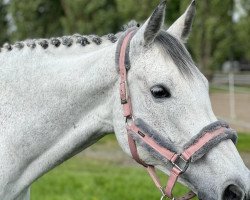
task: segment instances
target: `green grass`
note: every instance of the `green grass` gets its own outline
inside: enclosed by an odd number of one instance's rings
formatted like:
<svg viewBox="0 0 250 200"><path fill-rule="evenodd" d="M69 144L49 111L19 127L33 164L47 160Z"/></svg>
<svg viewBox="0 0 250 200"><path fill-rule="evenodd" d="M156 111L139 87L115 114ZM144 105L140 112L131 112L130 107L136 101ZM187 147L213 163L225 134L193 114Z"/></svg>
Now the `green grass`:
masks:
<svg viewBox="0 0 250 200"><path fill-rule="evenodd" d="M120 166L113 163L103 162L87 159L83 159L78 156L66 162L44 176L32 185L31 194L31 199L34 200L115 200L120 199L124 200L143 199L147 200L152 199L157 199L160 197L160 193L155 187L145 170L141 167L139 168L126 166ZM175 193L179 194L184 191L188 191L179 186L175 189ZM166 180L162 182L165 183Z"/></svg>
<svg viewBox="0 0 250 200"><path fill-rule="evenodd" d="M229 91L228 85L216 86L212 86L214 85L210 86L209 92L212 93L228 93ZM249 93L250 91L250 87L248 86L235 86L235 88L234 88L236 93L241 92L245 93Z"/></svg>
<svg viewBox="0 0 250 200"><path fill-rule="evenodd" d="M238 139L237 149L241 152L249 152L250 154L250 133L240 133Z"/></svg>
<svg viewBox="0 0 250 200"><path fill-rule="evenodd" d="M126 200L145 199L143 200L159 199L160 194L149 177L146 171L141 167L130 166L119 163L120 162L109 161L101 159L93 159L82 155L78 155L45 175L33 184L31 190L31 200L119 200L117 199ZM116 150L118 147L114 137L113 135L107 136L96 145L92 148L97 151L103 148ZM237 148L241 151L250 152L250 134L240 134ZM177 196L184 193L188 190L182 186L177 185L174 192ZM161 174L161 178L164 185L166 182L166 176Z"/></svg>

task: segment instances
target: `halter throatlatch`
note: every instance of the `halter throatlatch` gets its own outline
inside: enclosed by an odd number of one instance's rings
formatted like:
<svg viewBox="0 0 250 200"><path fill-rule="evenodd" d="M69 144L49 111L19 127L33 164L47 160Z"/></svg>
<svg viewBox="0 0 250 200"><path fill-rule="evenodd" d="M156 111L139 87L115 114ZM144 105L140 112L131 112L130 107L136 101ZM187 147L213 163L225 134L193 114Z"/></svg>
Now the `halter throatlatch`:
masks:
<svg viewBox="0 0 250 200"><path fill-rule="evenodd" d="M234 143L237 137L235 132L232 132L227 124L219 121L213 123L206 127L194 138L185 146L184 151L180 153L174 152L174 151L160 145L147 133L140 128L136 124L133 117L132 107L130 98L129 93L129 89L127 83L127 69L130 69L126 65L126 52L128 52L128 46L135 32L134 30L130 30L122 39L121 46L119 50L119 63L120 85L120 95L121 103L123 108L123 112L125 119L126 126L128 138L128 142L132 157L140 164L146 168L153 181L162 194L161 200L165 198L169 198L173 200L187 200L191 199L196 196L194 192L191 191L184 196L180 198L174 198L172 191L179 176L186 171L188 167L190 162L194 162L199 159L205 154L213 147L220 142L227 139L232 139ZM140 138L142 141L165 159L166 159L172 163L172 167L166 188L165 189L161 186L160 181L156 173L154 166L146 164L145 162L141 160L138 154L137 149L136 143L133 137L133 135Z"/></svg>

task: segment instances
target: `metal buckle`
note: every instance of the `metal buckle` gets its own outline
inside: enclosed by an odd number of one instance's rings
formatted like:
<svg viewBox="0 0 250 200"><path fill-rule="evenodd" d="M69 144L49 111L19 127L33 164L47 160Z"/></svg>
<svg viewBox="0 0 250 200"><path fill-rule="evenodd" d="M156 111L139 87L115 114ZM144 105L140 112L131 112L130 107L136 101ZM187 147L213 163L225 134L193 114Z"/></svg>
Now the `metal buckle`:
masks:
<svg viewBox="0 0 250 200"><path fill-rule="evenodd" d="M159 189L162 194L161 198L159 199L162 200L166 199L175 200L174 196L173 198L168 197L165 193L162 187L160 188Z"/></svg>
<svg viewBox="0 0 250 200"><path fill-rule="evenodd" d="M127 118L126 116L125 121L126 126L130 126L133 122L134 124L134 117L132 116L128 117Z"/></svg>
<svg viewBox="0 0 250 200"><path fill-rule="evenodd" d="M129 93L128 88L127 81L126 80L120 83L121 87L125 87L123 88L125 92L126 97L125 95L125 99L122 99L121 97L121 104L125 104L128 103L128 91Z"/></svg>
<svg viewBox="0 0 250 200"><path fill-rule="evenodd" d="M121 104L126 104L127 103L127 99L121 99Z"/></svg>
<svg viewBox="0 0 250 200"><path fill-rule="evenodd" d="M160 199L161 200L167 199L174 200L176 199L174 197L172 198L167 197L166 195L162 195Z"/></svg>
<svg viewBox="0 0 250 200"><path fill-rule="evenodd" d="M171 160L172 165L181 171L181 173L184 173L187 169L189 165L189 160L187 160L184 158L183 158L181 154L178 154L176 159L173 163Z"/></svg>
<svg viewBox="0 0 250 200"><path fill-rule="evenodd" d="M167 197L162 187L159 188L159 189L162 194L161 198L159 199L162 200L167 199Z"/></svg>

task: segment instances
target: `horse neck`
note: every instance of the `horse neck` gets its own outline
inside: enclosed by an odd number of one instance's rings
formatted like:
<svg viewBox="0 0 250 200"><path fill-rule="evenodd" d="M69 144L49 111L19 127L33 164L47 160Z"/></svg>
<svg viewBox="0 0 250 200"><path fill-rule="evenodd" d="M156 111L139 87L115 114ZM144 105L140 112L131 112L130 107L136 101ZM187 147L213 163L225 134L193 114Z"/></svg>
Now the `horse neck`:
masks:
<svg viewBox="0 0 250 200"><path fill-rule="evenodd" d="M41 112L43 109L47 109L51 104L59 104L65 107L60 107L60 110L65 109L71 109L73 104L79 104L79 111L83 113L83 115L89 115L95 113L100 106L109 102L112 97L113 88L118 77L115 67L115 45L109 44L110 45L105 45L85 47L73 46L69 48L65 47L59 48L55 48L51 47L45 50L40 47L32 51L31 49L25 47L22 51L14 50L4 55L0 54L0 59L4 61L4 65L2 69L2 81L11 84L12 88L17 89L13 92L17 97L21 92L22 94L21 98L24 100L23 104L32 106L37 103L41 105L38 110ZM57 107L50 107L54 111ZM17 108L23 106L17 104ZM65 100L68 104L63 104ZM43 100L47 101L45 105ZM34 110L33 107L28 109ZM70 115L74 115L74 113L70 113ZM30 96L34 97L31 100Z"/></svg>
<svg viewBox="0 0 250 200"><path fill-rule="evenodd" d="M0 177L4 177L0 180L0 199L15 197L25 188L40 176L62 162L90 145L107 133L113 131L112 118L112 105L114 101L114 96L113 92L118 78L117 72L115 66L115 45L109 45L81 54L68 54L62 51L57 52L56 49L37 49L33 51L24 48L22 52L15 51L0 55L0 60L4 60L4 66L0 68L2 76L0 76L0 93L1 99L0 103L2 111L0 114L1 127L0 132L0 141L7 141L5 146L0 147L1 157L0 166L5 169L0 171ZM12 155L9 149L20 149L10 161L9 155ZM11 117L7 118L4 113L11 113Z"/></svg>

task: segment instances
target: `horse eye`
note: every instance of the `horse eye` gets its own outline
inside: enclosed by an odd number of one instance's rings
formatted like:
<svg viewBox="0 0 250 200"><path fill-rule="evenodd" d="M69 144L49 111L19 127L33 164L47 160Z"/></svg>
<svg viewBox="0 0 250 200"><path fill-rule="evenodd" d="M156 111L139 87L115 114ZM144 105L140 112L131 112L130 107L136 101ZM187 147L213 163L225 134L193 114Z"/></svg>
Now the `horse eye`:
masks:
<svg viewBox="0 0 250 200"><path fill-rule="evenodd" d="M151 88L150 90L152 95L156 98L170 98L171 96L171 95L168 89L167 90L164 86L160 85L158 85L151 87Z"/></svg>

